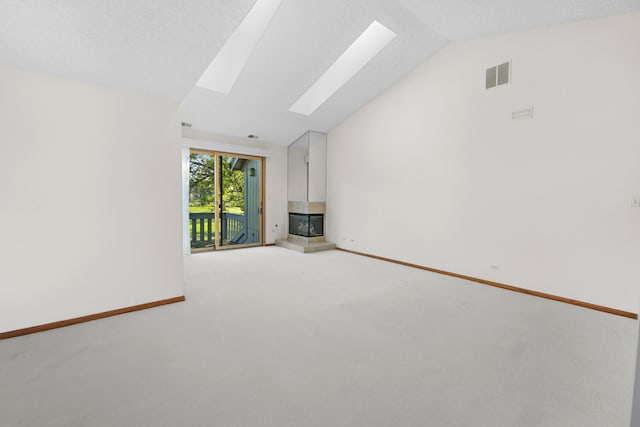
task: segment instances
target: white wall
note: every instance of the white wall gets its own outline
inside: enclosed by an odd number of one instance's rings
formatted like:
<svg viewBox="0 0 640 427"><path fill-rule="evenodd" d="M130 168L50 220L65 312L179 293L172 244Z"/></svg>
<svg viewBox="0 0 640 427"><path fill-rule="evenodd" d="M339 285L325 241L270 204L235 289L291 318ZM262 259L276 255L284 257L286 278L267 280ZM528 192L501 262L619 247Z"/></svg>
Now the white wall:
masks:
<svg viewBox="0 0 640 427"><path fill-rule="evenodd" d="M188 147L265 157L265 201L264 205L265 219L265 244L273 244L278 239L285 238L287 231L287 147L256 141L248 143L234 137L214 135L194 130L183 129L182 146Z"/></svg>
<svg viewBox="0 0 640 427"><path fill-rule="evenodd" d="M640 13L626 15L451 44L328 134L328 239L342 247L620 309L637 313L637 269L640 252L640 209L630 209L629 197L640 193L640 51ZM484 69L507 60L513 60L512 84L485 91ZM533 120L512 121L511 112L533 104L535 111Z"/></svg>
<svg viewBox="0 0 640 427"><path fill-rule="evenodd" d="M8 331L183 295L183 281L180 214L180 129L177 103L62 79L0 67L0 263L0 332Z"/></svg>

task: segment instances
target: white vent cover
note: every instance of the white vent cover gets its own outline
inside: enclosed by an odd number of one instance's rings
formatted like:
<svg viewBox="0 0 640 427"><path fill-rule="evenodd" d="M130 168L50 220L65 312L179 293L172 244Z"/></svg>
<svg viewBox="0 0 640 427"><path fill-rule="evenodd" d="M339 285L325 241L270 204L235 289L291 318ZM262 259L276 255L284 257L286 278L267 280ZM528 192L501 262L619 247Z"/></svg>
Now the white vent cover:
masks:
<svg viewBox="0 0 640 427"><path fill-rule="evenodd" d="M519 110L515 111L512 112L512 119L515 120L528 119L532 119L533 117L533 106L529 106L529 107Z"/></svg>
<svg viewBox="0 0 640 427"><path fill-rule="evenodd" d="M492 67L486 69L486 73L485 88L488 89L501 85L509 83L510 81L511 61Z"/></svg>

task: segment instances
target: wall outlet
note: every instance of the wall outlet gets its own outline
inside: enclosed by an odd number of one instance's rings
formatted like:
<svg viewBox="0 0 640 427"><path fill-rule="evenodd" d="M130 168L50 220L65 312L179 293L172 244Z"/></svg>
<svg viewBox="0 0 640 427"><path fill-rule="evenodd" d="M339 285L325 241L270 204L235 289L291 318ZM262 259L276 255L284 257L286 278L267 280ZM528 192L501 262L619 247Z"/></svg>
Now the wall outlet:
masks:
<svg viewBox="0 0 640 427"><path fill-rule="evenodd" d="M491 264L490 267L492 270L499 270L500 268L500 266L496 264Z"/></svg>
<svg viewBox="0 0 640 427"><path fill-rule="evenodd" d="M640 208L640 196L634 196L630 197L630 207L636 208Z"/></svg>

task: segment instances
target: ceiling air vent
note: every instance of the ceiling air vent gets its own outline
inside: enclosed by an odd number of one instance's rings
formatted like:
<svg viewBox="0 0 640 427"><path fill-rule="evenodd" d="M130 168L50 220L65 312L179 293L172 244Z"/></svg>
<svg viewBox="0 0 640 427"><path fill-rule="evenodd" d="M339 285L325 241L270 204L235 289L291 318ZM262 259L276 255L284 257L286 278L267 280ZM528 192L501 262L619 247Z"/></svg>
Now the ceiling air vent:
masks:
<svg viewBox="0 0 640 427"><path fill-rule="evenodd" d="M506 84L510 82L510 78L511 62L505 62L505 63L486 69L486 73L485 88L488 89L501 85Z"/></svg>

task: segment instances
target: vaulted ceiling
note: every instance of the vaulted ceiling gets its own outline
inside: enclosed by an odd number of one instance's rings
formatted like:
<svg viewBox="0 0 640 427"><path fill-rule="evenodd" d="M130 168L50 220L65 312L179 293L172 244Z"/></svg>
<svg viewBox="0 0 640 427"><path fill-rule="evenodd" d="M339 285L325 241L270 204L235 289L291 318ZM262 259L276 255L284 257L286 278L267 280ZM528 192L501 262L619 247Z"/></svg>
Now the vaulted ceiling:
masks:
<svg viewBox="0 0 640 427"><path fill-rule="evenodd" d="M229 95L194 86L200 76L254 4L255 0L64 0L0 0L0 65L16 67L138 92L182 102L183 121L192 123L194 129L243 138L250 134L259 135L261 140L286 145L307 130L327 131L447 44L455 41L640 10L639 0L283 0ZM366 28L375 19L399 35L386 48L312 114L307 117L287 110Z"/></svg>

